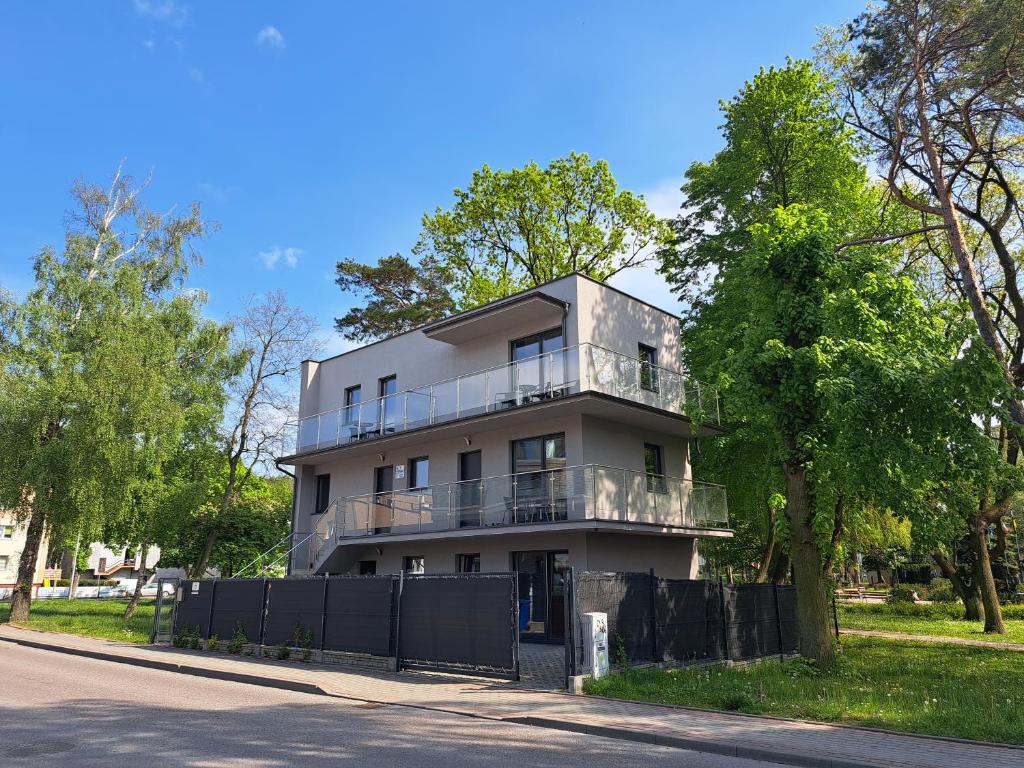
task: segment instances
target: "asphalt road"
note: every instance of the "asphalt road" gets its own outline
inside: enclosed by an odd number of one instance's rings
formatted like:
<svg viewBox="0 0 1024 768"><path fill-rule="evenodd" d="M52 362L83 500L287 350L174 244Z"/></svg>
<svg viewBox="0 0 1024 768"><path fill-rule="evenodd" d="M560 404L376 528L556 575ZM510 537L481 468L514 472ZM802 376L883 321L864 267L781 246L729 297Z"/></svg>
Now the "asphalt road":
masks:
<svg viewBox="0 0 1024 768"><path fill-rule="evenodd" d="M63 768L122 765L155 768L167 766L225 767L246 766L301 766L309 768L343 765L413 767L519 766L560 768L664 765L707 768L754 768L773 764L750 761L409 708L373 705L153 670L0 643L0 767L59 765Z"/></svg>

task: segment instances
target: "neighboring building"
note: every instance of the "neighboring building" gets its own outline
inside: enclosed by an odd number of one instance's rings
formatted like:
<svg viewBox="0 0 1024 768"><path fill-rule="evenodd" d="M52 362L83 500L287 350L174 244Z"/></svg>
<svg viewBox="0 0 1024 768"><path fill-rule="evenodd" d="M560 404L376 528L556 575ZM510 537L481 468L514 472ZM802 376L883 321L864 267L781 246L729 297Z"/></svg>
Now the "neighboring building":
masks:
<svg viewBox="0 0 1024 768"><path fill-rule="evenodd" d="M102 543L95 542L88 545L89 549L88 566L79 573L82 584L92 579L100 579L117 581L128 587L133 587L140 574L141 561L137 556L136 548L129 547L113 548ZM146 564L147 573L152 574L160 558L160 548L154 545L150 547L147 553ZM65 551L61 569L65 578L71 578L73 552Z"/></svg>
<svg viewBox="0 0 1024 768"><path fill-rule="evenodd" d="M587 277L573 274L516 295L322 361L305 361L301 371L300 421L296 452L281 462L297 467L293 532L314 535L291 554L290 573L520 572L521 589L532 590L531 622L524 637L555 640L562 634L562 575L567 568L616 571L655 571L666 578L695 578L698 564L697 543L700 538L730 536L724 488L692 481L689 450L694 439L720 433L717 396L687 378L681 368L679 318Z"/></svg>
<svg viewBox="0 0 1024 768"><path fill-rule="evenodd" d="M12 512L0 510L0 597L4 598L8 597L17 580L18 565L24 548L28 525L27 520L18 524ZM40 550L33 582L33 590L42 585L44 578L59 578L59 570L47 568L47 541L44 537Z"/></svg>

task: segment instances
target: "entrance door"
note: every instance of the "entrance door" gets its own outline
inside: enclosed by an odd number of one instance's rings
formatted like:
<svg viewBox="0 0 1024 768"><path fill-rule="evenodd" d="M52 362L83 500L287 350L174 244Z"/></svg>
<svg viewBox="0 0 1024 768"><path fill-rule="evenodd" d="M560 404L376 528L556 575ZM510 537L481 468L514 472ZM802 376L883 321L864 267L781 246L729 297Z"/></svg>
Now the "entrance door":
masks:
<svg viewBox="0 0 1024 768"><path fill-rule="evenodd" d="M512 567L519 575L520 611L528 611L528 620L521 615L521 637L525 640L556 643L565 642L565 623L564 619L565 601L564 589L565 583L564 574L569 568L568 552L529 551L512 553Z"/></svg>
<svg viewBox="0 0 1024 768"><path fill-rule="evenodd" d="M478 450L459 454L459 483L457 487L457 507L459 511L459 527L472 527L481 525L481 505L480 480L482 476L482 452Z"/></svg>
<svg viewBox="0 0 1024 768"><path fill-rule="evenodd" d="M388 533L391 529L391 524L393 504L394 470L393 465L375 468L374 485L374 491L375 495L372 513L373 517L374 534Z"/></svg>

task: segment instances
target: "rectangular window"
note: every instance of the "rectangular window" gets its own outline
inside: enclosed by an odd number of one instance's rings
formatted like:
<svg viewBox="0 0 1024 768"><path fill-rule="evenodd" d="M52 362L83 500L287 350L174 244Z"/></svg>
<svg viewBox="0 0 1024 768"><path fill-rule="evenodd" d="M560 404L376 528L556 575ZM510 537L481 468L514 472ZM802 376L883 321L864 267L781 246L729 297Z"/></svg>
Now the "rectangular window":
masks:
<svg viewBox="0 0 1024 768"><path fill-rule="evenodd" d="M645 443L644 448L644 457L647 488L648 492L663 493L667 493L667 482L664 475L662 449L661 446Z"/></svg>
<svg viewBox="0 0 1024 768"><path fill-rule="evenodd" d="M5 555L0 556L0 571L7 571L9 564L9 556Z"/></svg>
<svg viewBox="0 0 1024 768"><path fill-rule="evenodd" d="M429 486L429 461L428 457L420 457L409 460L409 476L407 488L412 489L423 488Z"/></svg>
<svg viewBox="0 0 1024 768"><path fill-rule="evenodd" d="M462 554L458 555L458 572L463 573L477 573L481 572L480 553L473 553L471 554Z"/></svg>
<svg viewBox="0 0 1024 768"><path fill-rule="evenodd" d="M657 349L639 343L638 349L640 385L642 389L653 392L658 392L658 380Z"/></svg>
<svg viewBox="0 0 1024 768"><path fill-rule="evenodd" d="M379 379L378 395L379 399L379 418L382 431L386 433L395 431L399 415L398 411L399 399L397 395L397 375L392 375Z"/></svg>
<svg viewBox="0 0 1024 768"><path fill-rule="evenodd" d="M363 561L359 561L358 568L359 575L376 575L376 560L365 560Z"/></svg>
<svg viewBox="0 0 1024 768"><path fill-rule="evenodd" d="M330 474L316 475L315 514L321 514L326 510L330 503Z"/></svg>
<svg viewBox="0 0 1024 768"><path fill-rule="evenodd" d="M345 389L344 398L344 420L346 424L352 424L360 421L361 386L357 385Z"/></svg>
<svg viewBox="0 0 1024 768"><path fill-rule="evenodd" d="M13 538L14 532L14 525L0 525L0 540L8 540Z"/></svg>
<svg viewBox="0 0 1024 768"><path fill-rule="evenodd" d="M424 556L403 556L403 571L412 574L423 574L425 570Z"/></svg>

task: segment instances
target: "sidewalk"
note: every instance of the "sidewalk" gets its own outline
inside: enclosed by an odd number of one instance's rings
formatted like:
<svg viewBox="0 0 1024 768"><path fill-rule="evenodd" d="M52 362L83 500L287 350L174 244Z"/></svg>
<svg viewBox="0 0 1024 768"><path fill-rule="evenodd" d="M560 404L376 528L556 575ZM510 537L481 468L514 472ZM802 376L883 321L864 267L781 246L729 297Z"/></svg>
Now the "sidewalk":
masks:
<svg viewBox="0 0 1024 768"><path fill-rule="evenodd" d="M377 674L324 665L306 665L160 647L131 645L74 636L36 632L1 625L0 641L178 672L377 703L420 708L468 716L545 727L794 765L828 768L960 768L977 765L1024 768L1024 749L952 740L912 736L860 728L671 707L525 690L507 684L473 678L421 673Z"/></svg>
<svg viewBox="0 0 1024 768"><path fill-rule="evenodd" d="M1024 643L1020 643L1001 641L989 641L957 637L925 635L877 630L865 630L840 628L840 634L924 642L960 645L972 647L1020 652L1024 652Z"/></svg>

